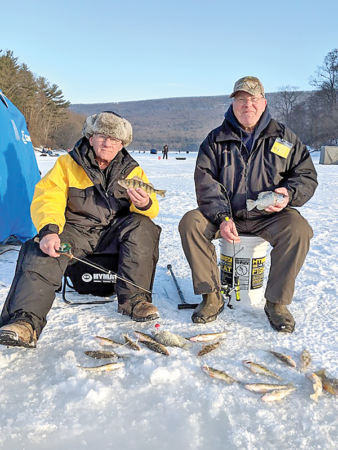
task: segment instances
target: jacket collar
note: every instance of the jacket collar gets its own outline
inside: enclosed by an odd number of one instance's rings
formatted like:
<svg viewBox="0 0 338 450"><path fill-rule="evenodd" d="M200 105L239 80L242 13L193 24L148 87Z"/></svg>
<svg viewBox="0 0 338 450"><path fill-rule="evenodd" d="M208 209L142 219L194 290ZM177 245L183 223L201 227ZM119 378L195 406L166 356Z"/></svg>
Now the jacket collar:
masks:
<svg viewBox="0 0 338 450"><path fill-rule="evenodd" d="M80 165L85 171L94 184L99 185L97 184L105 185L105 177L98 165L95 159L94 151L87 138L83 136L75 145L73 150L69 153L76 163ZM129 155L126 149L122 148L111 162L107 168L109 173L116 164L120 164L123 165L125 158Z"/></svg>
<svg viewBox="0 0 338 450"><path fill-rule="evenodd" d="M234 115L232 108L231 104L225 115L225 119L220 127L217 129L218 131L215 137L215 142L220 142L232 140L241 140L241 129L239 123ZM283 137L283 126L272 118L267 106L265 110L262 115L258 125L254 131L257 138L261 136L264 132L264 138L273 137Z"/></svg>

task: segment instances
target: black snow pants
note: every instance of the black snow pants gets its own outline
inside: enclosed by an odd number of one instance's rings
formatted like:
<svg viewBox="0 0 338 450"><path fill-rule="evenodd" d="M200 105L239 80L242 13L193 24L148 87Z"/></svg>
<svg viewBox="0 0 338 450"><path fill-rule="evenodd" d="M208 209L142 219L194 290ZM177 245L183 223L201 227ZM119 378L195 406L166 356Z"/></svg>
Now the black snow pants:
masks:
<svg viewBox="0 0 338 450"><path fill-rule="evenodd" d="M117 260L118 275L148 290L152 290L156 267L159 255L159 240L161 228L153 223L148 217L137 214L131 214L127 216L118 218L114 220L109 228L102 232L101 236L93 237L80 232L72 226L67 223L60 237L61 241L71 244L73 255L80 258L95 253L103 253L111 255ZM46 317L51 308L55 298L55 292L61 288L63 275L67 267L72 262L65 254L55 259L42 252L36 240L31 239L22 246L18 259L14 278L0 317L0 326L22 319L32 324L39 336L47 322ZM147 300L151 302L151 295L131 284L118 279L116 285L116 290L119 303L123 303L139 294L146 294Z"/></svg>

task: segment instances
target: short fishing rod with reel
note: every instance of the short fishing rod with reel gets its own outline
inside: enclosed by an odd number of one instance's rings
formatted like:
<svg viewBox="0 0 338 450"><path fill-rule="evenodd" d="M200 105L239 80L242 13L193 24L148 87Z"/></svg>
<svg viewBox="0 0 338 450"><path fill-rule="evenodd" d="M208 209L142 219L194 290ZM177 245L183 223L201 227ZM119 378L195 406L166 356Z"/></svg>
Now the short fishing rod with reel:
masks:
<svg viewBox="0 0 338 450"><path fill-rule="evenodd" d="M102 272L109 275L109 279L111 283L116 283L118 278L119 279L136 287L147 293L151 294L151 291L148 290L130 281L125 278L120 276L115 272L111 270L107 269L100 265L86 259L77 257L72 253L72 249L70 244L62 242L57 252L61 255L65 255L71 260L75 260L93 268ZM68 282L65 275L65 279L62 291L62 297L65 303L72 305L77 305L100 304L111 303L114 301L112 300L93 301L87 302L71 302L65 298L65 294L66 286L73 288Z"/></svg>

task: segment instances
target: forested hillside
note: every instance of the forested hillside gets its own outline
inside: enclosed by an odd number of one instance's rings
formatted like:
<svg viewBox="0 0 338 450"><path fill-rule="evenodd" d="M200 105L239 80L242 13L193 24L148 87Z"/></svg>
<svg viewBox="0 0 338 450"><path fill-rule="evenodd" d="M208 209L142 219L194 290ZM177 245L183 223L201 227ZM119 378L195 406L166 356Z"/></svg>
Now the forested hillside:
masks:
<svg viewBox="0 0 338 450"><path fill-rule="evenodd" d="M64 97L62 91L56 84L51 84L45 77L33 75L26 64L20 64L11 51L0 51L0 87L5 95L18 107L25 116L34 145L65 149L71 148L81 136L81 131L86 116L106 110L112 110L129 120L133 126L134 140L129 148L136 150L162 149L165 143L169 146L169 150L196 151L209 131L221 124L225 112L230 104L229 94L210 97L190 97L128 102L110 102L98 104L71 104ZM281 86L276 93L267 93L268 104L273 116L291 128L307 145L317 148L323 145L337 145L338 141L338 48L327 54L322 65L318 66L316 73L310 79L310 85L316 90L301 92L297 86Z"/></svg>
<svg viewBox="0 0 338 450"><path fill-rule="evenodd" d="M145 150L153 148L161 150L166 143L170 150L197 151L200 144L211 130L221 124L225 113L231 102L229 95L223 96L205 97L175 98L130 102L94 104L79 104L71 105L69 109L74 112L87 116L102 111L111 110L126 118L132 123L134 132L134 141L129 147L138 150ZM279 93L267 94L268 103L273 113L279 115L275 107Z"/></svg>

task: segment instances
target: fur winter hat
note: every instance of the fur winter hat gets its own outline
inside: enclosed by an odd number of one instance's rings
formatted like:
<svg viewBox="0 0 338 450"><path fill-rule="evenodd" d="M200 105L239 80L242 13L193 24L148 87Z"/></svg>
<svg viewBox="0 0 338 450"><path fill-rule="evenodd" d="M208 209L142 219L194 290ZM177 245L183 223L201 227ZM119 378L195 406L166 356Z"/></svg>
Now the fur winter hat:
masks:
<svg viewBox="0 0 338 450"><path fill-rule="evenodd" d="M132 141L133 137L131 124L125 119L113 112L109 111L106 111L99 113L93 125L93 133L100 134L121 140L126 148Z"/></svg>
<svg viewBox="0 0 338 450"><path fill-rule="evenodd" d="M92 114L94 115L89 116L84 123L83 129L82 130L82 134L89 139L94 133L93 128L94 123L97 117L97 114Z"/></svg>
<svg viewBox="0 0 338 450"><path fill-rule="evenodd" d="M109 111L105 111L98 114L94 114L88 117L85 122L83 127L82 134L89 139L93 134L103 134L107 136L119 139L123 142L124 147L127 147L132 141L133 136L132 133L132 126L128 121L117 114L113 112Z"/></svg>

